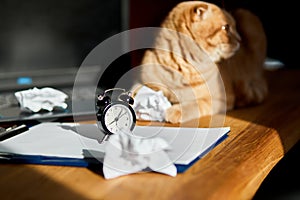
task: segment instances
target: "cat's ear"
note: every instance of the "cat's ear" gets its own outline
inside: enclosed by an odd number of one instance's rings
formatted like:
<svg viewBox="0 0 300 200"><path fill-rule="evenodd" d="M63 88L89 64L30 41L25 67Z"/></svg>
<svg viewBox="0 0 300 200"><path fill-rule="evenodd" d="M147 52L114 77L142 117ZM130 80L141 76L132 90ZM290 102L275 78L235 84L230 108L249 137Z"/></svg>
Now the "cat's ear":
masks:
<svg viewBox="0 0 300 200"><path fill-rule="evenodd" d="M200 5L195 6L192 11L192 19L195 21L197 21L205 19L207 14L208 9L208 5L204 4L200 4Z"/></svg>

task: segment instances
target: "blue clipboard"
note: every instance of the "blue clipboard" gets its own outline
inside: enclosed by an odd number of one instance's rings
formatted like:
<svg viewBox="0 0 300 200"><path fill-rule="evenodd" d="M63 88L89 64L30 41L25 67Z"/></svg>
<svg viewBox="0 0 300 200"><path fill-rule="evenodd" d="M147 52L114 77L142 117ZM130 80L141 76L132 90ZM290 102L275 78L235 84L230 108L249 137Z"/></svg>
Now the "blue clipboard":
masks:
<svg viewBox="0 0 300 200"><path fill-rule="evenodd" d="M0 163L17 164L33 164L46 165L65 166L82 167L97 166L101 167L103 164L102 162L95 158L90 157L81 159L82 158L72 158L58 157L52 156L30 155L26 155L7 153L0 153ZM177 164L175 164L175 165L177 169L177 173L182 173L186 171L188 169L195 163L209 152L216 146L219 144L229 136L226 133L224 136L220 138L217 142L205 151L195 159L187 165Z"/></svg>

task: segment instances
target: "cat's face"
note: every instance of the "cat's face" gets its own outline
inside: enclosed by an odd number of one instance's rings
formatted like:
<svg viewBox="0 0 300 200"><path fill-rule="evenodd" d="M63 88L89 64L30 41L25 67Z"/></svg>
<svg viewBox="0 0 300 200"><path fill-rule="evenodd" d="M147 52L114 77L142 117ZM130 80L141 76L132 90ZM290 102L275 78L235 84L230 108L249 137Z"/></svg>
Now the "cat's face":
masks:
<svg viewBox="0 0 300 200"><path fill-rule="evenodd" d="M214 62L218 62L222 60L231 57L239 49L240 41L240 37L236 30L235 22L231 15L225 11L214 5L209 3L198 1L192 1L188 2L184 2L177 5L169 14L166 20L162 25L168 28L172 28L176 27L175 30L187 34L193 38L202 48Z"/></svg>

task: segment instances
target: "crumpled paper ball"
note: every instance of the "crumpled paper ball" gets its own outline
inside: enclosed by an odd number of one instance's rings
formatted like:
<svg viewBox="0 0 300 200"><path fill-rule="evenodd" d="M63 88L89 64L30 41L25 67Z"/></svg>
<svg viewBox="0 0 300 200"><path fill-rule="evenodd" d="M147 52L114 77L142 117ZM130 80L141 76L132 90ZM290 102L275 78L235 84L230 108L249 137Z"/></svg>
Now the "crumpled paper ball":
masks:
<svg viewBox="0 0 300 200"><path fill-rule="evenodd" d="M146 120L157 121L161 121L159 122L165 121L165 111L172 106L168 99L164 95L162 91L155 91L150 88L146 86L144 86L140 88L135 97L135 101L133 107L136 113L137 117L137 119Z"/></svg>
<svg viewBox="0 0 300 200"><path fill-rule="evenodd" d="M66 105L65 101L68 97L69 96L64 93L56 89L48 87L43 88L39 89L35 87L31 89L15 92L15 95L20 104L21 109L25 111L39 112L40 110L44 110L51 111L56 107L61 107L59 108L66 109L67 107L67 103Z"/></svg>
<svg viewBox="0 0 300 200"><path fill-rule="evenodd" d="M169 175L173 177L177 175L177 170L174 164L170 159L165 151L171 148L168 143L163 139L158 137L154 138L143 138L135 136L130 133L121 132L110 136L105 148L105 155L103 165L103 171L105 179L110 179L129 174L146 171L153 171Z"/></svg>

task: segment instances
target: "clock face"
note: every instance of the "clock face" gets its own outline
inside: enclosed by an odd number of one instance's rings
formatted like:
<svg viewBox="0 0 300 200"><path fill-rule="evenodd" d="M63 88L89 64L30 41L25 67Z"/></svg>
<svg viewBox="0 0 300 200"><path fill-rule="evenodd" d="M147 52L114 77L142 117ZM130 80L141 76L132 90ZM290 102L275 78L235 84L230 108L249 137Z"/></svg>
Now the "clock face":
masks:
<svg viewBox="0 0 300 200"><path fill-rule="evenodd" d="M107 129L109 131L112 133L117 133L121 130L130 131L132 128L134 123L135 123L132 112L128 107L128 106L121 104L113 104L105 111L104 122Z"/></svg>

